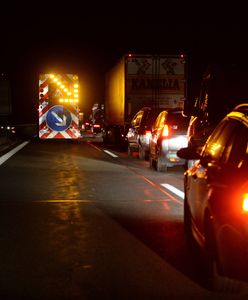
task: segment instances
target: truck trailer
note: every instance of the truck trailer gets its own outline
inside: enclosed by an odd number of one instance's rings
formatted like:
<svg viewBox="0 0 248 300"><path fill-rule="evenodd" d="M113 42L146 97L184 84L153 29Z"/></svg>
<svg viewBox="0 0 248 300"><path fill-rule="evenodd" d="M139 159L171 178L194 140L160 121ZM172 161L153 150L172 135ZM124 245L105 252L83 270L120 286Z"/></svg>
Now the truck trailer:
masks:
<svg viewBox="0 0 248 300"><path fill-rule="evenodd" d="M106 143L116 144L120 146L125 145L125 137L132 117L143 107L170 108L183 108L183 104L187 95L187 56L182 54L174 55L150 55L126 54L107 72L105 80L105 116L104 139Z"/></svg>
<svg viewBox="0 0 248 300"><path fill-rule="evenodd" d="M78 75L74 74L41 74L39 78L39 109L38 107L39 115L39 139L77 139L80 137L79 122L79 109L78 105L79 97L79 88Z"/></svg>

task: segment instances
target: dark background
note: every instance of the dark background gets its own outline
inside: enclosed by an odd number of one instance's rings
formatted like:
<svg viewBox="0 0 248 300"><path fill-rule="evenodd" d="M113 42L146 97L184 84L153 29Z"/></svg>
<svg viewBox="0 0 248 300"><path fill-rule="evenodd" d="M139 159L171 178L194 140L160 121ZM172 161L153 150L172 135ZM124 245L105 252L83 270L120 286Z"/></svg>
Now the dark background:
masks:
<svg viewBox="0 0 248 300"><path fill-rule="evenodd" d="M248 51L248 27L246 23L245 8L240 7L238 3L221 5L200 3L196 4L178 2L174 4L167 2L129 2L104 3L70 2L66 3L50 1L33 3L15 2L7 4L2 8L0 21L1 31L0 72L6 72L11 77L13 86L13 117L16 122L37 122L38 86L38 77L40 73L61 72L79 74L81 90L81 110L88 114L93 103L97 102L101 103L104 99L104 76L106 72L122 55L127 53L146 54L177 54L184 53L188 55L189 69L189 98L195 98L199 89L199 84L202 73L208 62L214 57L224 57L228 60L236 56L243 57L247 61Z"/></svg>

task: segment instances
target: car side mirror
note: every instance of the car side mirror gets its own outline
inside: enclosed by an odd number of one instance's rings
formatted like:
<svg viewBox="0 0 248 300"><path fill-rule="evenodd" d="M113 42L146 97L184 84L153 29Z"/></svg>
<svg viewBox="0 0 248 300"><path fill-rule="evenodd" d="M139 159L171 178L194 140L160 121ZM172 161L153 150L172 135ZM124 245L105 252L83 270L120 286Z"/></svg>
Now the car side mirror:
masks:
<svg viewBox="0 0 248 300"><path fill-rule="evenodd" d="M201 156L197 150L197 148L195 147L187 147L185 148L181 148L181 149L177 151L177 156L183 159L190 160L197 160L201 158Z"/></svg>

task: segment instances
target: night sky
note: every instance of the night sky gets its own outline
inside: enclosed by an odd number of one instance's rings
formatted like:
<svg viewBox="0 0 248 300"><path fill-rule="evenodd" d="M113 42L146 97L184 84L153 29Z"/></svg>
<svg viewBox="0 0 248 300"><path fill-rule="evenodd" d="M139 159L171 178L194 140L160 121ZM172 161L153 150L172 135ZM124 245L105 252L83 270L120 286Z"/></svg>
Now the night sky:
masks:
<svg viewBox="0 0 248 300"><path fill-rule="evenodd" d="M200 77L206 64L214 56L224 56L228 59L234 55L243 56L247 60L248 48L248 26L245 19L242 15L242 7L218 7L204 4L199 2L199 7L190 8L189 3L183 5L178 2L173 5L168 2L155 2L148 4L144 2L116 2L116 5L105 3L101 5L96 1L91 5L83 1L68 2L40 1L32 4L23 2L11 3L1 10L0 22L1 30L0 71L9 73L14 83L13 96L13 110L16 120L22 122L36 122L36 112L38 97L38 79L39 73L61 72L68 73L78 73L80 77L81 89L83 95L81 109L87 113L94 102L103 102L104 96L104 74L122 55L130 52L138 54L175 54L186 53L189 58L189 97L195 97L198 90Z"/></svg>

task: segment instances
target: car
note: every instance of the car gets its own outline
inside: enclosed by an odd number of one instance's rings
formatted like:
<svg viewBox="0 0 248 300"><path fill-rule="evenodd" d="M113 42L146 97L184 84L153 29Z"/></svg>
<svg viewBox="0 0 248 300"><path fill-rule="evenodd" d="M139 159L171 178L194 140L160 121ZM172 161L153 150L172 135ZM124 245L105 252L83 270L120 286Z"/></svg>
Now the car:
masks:
<svg viewBox="0 0 248 300"><path fill-rule="evenodd" d="M149 159L151 168L155 167L157 171L167 171L167 167L172 167L178 165L185 165L185 160L178 157L176 152L181 148L186 147L188 143L187 132L189 122L188 118L183 116L181 108L177 109L169 109L161 111L156 120L154 125L149 143Z"/></svg>
<svg viewBox="0 0 248 300"><path fill-rule="evenodd" d="M139 158L148 160L149 156L149 141L151 134L152 126L155 122L156 118L162 109L154 107L144 107L138 111L131 120L129 128L126 137L127 142L128 146L128 156L132 156L134 152L139 152Z"/></svg>
<svg viewBox="0 0 248 300"><path fill-rule="evenodd" d="M179 150L177 155L184 159L196 159L195 164L184 173L184 227L187 240L190 245L197 245L194 248L202 250L197 252L203 254L203 264L207 278L211 284L211 287L219 289L220 285L224 285L231 281L239 282L248 280L248 103L244 103L237 106L220 121L211 134L204 145L200 154L195 147L190 146Z"/></svg>

